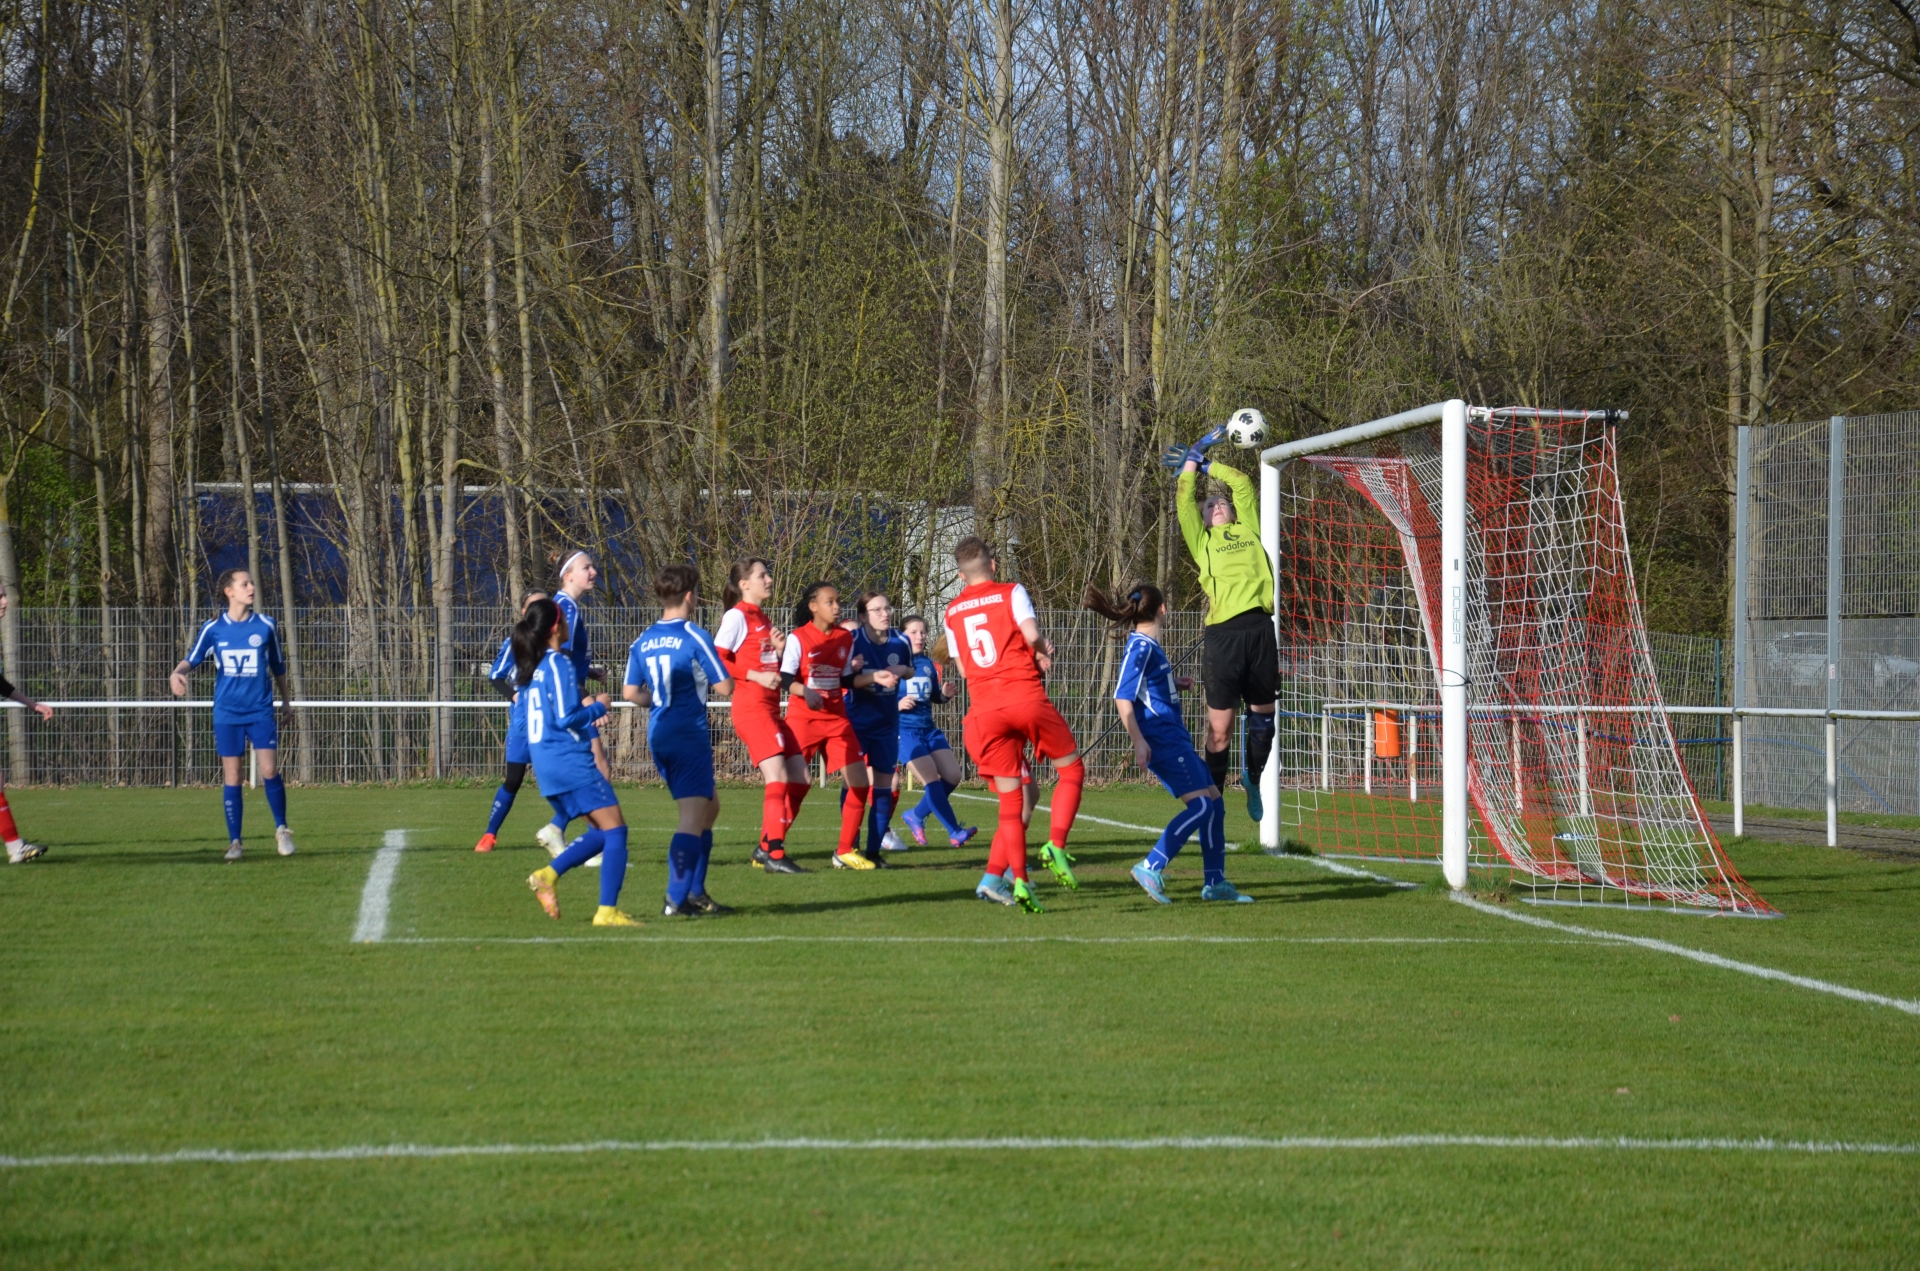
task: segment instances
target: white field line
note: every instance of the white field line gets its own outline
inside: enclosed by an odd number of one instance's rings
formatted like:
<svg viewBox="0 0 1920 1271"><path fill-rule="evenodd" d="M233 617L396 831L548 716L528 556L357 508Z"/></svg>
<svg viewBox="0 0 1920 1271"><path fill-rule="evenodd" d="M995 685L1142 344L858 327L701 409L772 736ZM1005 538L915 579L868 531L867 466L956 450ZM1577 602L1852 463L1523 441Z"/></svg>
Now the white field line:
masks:
<svg viewBox="0 0 1920 1271"><path fill-rule="evenodd" d="M1080 945L1169 944L1268 945L1448 945L1457 944L1542 945L1587 945L1585 939L1498 940L1470 937L1322 937L1163 935L1093 937L1068 935L987 937L876 935L868 936L788 935L771 934L754 936L615 936L537 937L399 937L384 942L392 945L481 944L540 945L552 944L649 945L705 944L919 944L986 945L1065 944Z"/></svg>
<svg viewBox="0 0 1920 1271"><path fill-rule="evenodd" d="M1296 860L1340 875L1367 879L1403 889L1417 889L1419 885L1339 864L1321 857L1293 856L1288 855L1278 859ZM1127 823L1079 812L1075 821L1088 821L1098 824L1137 831L1158 837L1164 827ZM950 792L949 798L992 803L998 801L984 796L966 795ZM1036 811L1051 811L1050 805L1036 805Z"/></svg>
<svg viewBox="0 0 1920 1271"><path fill-rule="evenodd" d="M401 854L405 846L407 832L403 829L391 829L385 832L384 845L375 855L364 887L356 927L351 940L356 943L375 943L384 941L389 917L392 887Z"/></svg>
<svg viewBox="0 0 1920 1271"><path fill-rule="evenodd" d="M362 1145L332 1148L267 1150L191 1149L151 1153L56 1154L36 1156L0 1155L0 1169L322 1162L401 1159L667 1153L846 1153L1101 1152L1200 1151L1357 1152L1464 1149L1577 1152L1707 1152L1901 1156L1920 1155L1920 1143L1756 1138L1665 1138L1405 1134L1362 1137L1292 1136L1287 1137L1207 1136L1123 1138L1027 1137L829 1139L825 1138L773 1138L746 1140L602 1140L576 1143L416 1144Z"/></svg>
<svg viewBox="0 0 1920 1271"><path fill-rule="evenodd" d="M1516 912L1451 892L1449 898L1476 911L1497 916L1538 928L1634 946L1685 958L1707 965L1868 1004L1888 1007L1920 1017L1920 1001L1895 998L1737 960L1655 939L1575 926L1524 913Z"/></svg>

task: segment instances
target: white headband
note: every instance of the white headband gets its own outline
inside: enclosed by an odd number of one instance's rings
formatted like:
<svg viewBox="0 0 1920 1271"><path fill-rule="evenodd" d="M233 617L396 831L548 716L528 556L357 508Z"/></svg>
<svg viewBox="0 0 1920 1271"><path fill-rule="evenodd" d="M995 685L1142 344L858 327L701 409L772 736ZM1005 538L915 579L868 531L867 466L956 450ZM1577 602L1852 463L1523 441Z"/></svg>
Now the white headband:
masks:
<svg viewBox="0 0 1920 1271"><path fill-rule="evenodd" d="M590 554L582 550L575 552L565 559L559 569L558 577L563 581L576 561L583 559L590 559Z"/></svg>

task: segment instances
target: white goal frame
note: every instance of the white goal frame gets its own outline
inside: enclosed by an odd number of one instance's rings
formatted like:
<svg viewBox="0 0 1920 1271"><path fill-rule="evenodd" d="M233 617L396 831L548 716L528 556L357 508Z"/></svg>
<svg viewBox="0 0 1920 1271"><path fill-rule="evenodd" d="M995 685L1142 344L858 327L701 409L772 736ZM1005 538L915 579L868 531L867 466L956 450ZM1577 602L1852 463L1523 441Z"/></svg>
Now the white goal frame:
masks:
<svg viewBox="0 0 1920 1271"><path fill-rule="evenodd" d="M1466 888L1471 804L1468 787L1468 701L1466 667L1467 426L1469 407L1462 399L1450 399L1353 426L1268 447L1260 453L1262 540L1278 590L1281 543L1281 468L1292 460L1419 428L1440 425L1442 467L1440 522L1443 565L1440 669L1443 836L1441 860L1446 881L1455 890ZM1263 814L1259 834L1262 848L1279 849L1283 842L1280 781L1281 753L1276 745L1259 780ZM1276 602L1273 627L1279 643L1282 616Z"/></svg>

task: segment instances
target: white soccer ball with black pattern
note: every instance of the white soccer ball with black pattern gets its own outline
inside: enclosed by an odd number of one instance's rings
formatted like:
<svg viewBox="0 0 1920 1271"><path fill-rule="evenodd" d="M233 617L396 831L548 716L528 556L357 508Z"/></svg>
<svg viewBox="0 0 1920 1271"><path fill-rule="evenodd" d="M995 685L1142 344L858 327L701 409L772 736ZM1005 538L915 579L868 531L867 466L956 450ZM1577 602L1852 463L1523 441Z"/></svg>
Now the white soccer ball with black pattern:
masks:
<svg viewBox="0 0 1920 1271"><path fill-rule="evenodd" d="M1233 413L1225 426L1226 436L1240 449L1250 449L1263 444L1267 436L1266 422L1261 412L1254 408L1242 408Z"/></svg>

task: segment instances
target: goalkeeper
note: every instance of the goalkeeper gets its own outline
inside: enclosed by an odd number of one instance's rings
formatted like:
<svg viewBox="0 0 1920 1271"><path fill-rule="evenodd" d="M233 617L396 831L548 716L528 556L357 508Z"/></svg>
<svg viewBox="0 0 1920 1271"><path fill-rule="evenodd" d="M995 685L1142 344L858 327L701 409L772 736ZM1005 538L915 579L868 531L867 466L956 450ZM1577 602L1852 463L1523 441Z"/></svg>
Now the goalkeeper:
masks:
<svg viewBox="0 0 1920 1271"><path fill-rule="evenodd" d="M1270 756L1275 736L1275 705L1278 694L1278 655L1274 624L1274 577L1261 541L1257 489L1246 475L1222 462L1208 462L1205 452L1225 438L1225 428L1215 428L1186 449L1170 448L1164 462L1178 468L1177 507L1183 538L1198 567L1198 579L1208 601L1204 632L1203 680L1207 719L1204 760L1216 786L1225 789L1235 717L1244 702L1247 712L1242 740L1243 778L1250 818L1257 822L1264 816L1258 782ZM1198 497L1203 472L1224 483L1229 493Z"/></svg>

